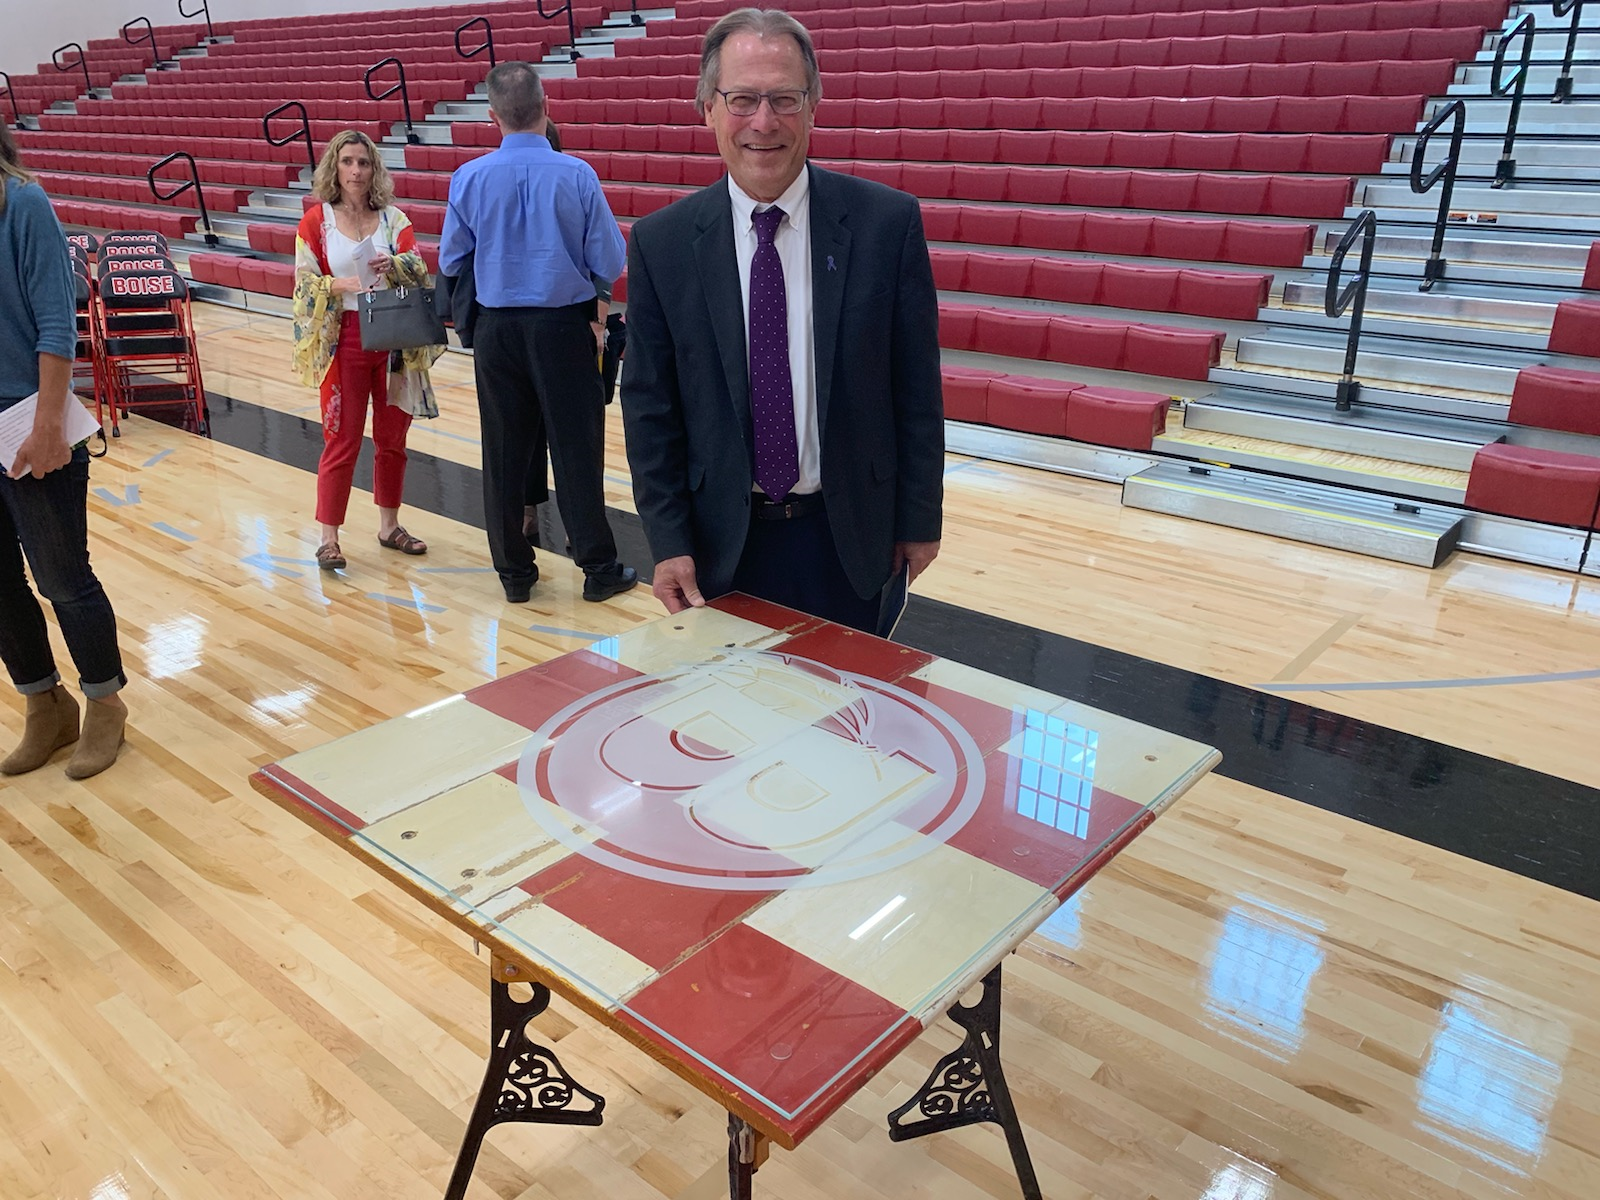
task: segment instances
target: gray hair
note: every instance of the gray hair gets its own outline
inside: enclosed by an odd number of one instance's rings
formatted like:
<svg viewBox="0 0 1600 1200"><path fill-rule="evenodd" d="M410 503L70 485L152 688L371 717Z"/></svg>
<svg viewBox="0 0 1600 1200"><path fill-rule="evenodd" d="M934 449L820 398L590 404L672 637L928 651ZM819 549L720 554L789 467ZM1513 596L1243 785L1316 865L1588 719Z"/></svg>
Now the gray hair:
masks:
<svg viewBox="0 0 1600 1200"><path fill-rule="evenodd" d="M739 33L752 33L761 38L788 36L796 41L805 65L809 104L814 105L821 99L822 87L816 52L811 36L805 26L786 11L748 7L732 11L720 18L707 33L702 50L700 72L695 102L698 113L702 116L711 105L720 79L722 47L729 38Z"/></svg>
<svg viewBox="0 0 1600 1200"><path fill-rule="evenodd" d="M533 65L524 61L509 61L498 64L488 73L486 84L489 106L499 119L507 132L529 132L546 116L546 98L541 79Z"/></svg>

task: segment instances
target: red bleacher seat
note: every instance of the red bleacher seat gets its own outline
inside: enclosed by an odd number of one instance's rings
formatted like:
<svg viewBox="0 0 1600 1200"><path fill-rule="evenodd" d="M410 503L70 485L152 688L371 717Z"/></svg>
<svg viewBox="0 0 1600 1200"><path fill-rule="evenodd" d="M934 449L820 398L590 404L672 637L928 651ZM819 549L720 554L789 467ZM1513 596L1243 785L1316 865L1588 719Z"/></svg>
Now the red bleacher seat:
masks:
<svg viewBox="0 0 1600 1200"><path fill-rule="evenodd" d="M1494 443L1486 446L1475 455L1469 478L1465 501L1468 508L1523 519L1584 528L1591 525L1600 495L1600 458L1575 454Z"/></svg>
<svg viewBox="0 0 1600 1200"><path fill-rule="evenodd" d="M969 368L946 367L942 368L944 413L946 419L977 423L987 423L987 398L990 381L1001 377L1002 373Z"/></svg>
<svg viewBox="0 0 1600 1200"><path fill-rule="evenodd" d="M1591 245L1587 260L1586 269L1583 277L1582 286L1589 289L1600 289L1600 242L1596 242Z"/></svg>
<svg viewBox="0 0 1600 1200"><path fill-rule="evenodd" d="M1110 387L1084 387L1072 393L1066 412L1065 436L1075 440L1130 450L1149 451L1153 438L1164 433L1169 403L1167 395Z"/></svg>
<svg viewBox="0 0 1600 1200"><path fill-rule="evenodd" d="M1591 357L1600 357L1600 301L1568 300L1558 305L1548 345L1550 350L1560 353Z"/></svg>
<svg viewBox="0 0 1600 1200"><path fill-rule="evenodd" d="M1517 375L1509 415L1510 421L1516 424L1569 432L1600 436L1600 374L1538 366L1521 369Z"/></svg>
<svg viewBox="0 0 1600 1200"><path fill-rule="evenodd" d="M1004 375L989 382L987 404L987 420L989 424L1008 429L1057 437L1066 436L1070 397L1084 385L1070 382Z"/></svg>

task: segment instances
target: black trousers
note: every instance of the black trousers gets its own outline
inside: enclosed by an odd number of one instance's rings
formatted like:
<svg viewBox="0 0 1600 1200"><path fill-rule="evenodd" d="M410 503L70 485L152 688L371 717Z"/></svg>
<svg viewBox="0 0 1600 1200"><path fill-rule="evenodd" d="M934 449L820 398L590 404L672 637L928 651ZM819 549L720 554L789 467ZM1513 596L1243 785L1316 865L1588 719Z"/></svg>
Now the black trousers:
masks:
<svg viewBox="0 0 1600 1200"><path fill-rule="evenodd" d="M548 440L559 507L577 565L586 569L606 568L617 560L616 544L605 515L603 487L604 405L590 321L593 305L580 304L559 308L481 308L474 339L475 370L482 431L483 481L486 524L492 562L504 583L521 583L533 575L533 553L522 531L523 508L534 447L541 424Z"/></svg>
<svg viewBox="0 0 1600 1200"><path fill-rule="evenodd" d="M752 515L744 549L733 580L733 589L859 630L873 633L878 619L880 597L861 598L847 578L837 552L825 510L788 520L764 520Z"/></svg>

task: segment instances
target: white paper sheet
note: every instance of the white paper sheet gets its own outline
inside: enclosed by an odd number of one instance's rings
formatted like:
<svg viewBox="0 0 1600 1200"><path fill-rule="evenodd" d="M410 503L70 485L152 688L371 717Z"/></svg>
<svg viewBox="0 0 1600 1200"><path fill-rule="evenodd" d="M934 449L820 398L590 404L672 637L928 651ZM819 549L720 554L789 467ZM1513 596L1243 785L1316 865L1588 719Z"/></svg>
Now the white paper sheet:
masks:
<svg viewBox="0 0 1600 1200"><path fill-rule="evenodd" d="M38 392L0 412L0 465L8 471L14 463L22 444L32 432L37 406ZM65 438L69 445L76 445L100 430L99 422L78 397L74 396L67 407L64 424Z"/></svg>
<svg viewBox="0 0 1600 1200"><path fill-rule="evenodd" d="M378 253L370 235L355 246L353 252L356 274L362 290L371 290L381 279L370 267L369 263Z"/></svg>

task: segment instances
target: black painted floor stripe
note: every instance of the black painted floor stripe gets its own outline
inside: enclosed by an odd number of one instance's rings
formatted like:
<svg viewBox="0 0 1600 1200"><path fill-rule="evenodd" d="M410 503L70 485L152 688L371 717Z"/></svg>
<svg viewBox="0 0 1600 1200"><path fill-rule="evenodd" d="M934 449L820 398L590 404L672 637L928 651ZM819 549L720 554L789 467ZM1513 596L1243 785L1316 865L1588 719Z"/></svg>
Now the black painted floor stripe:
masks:
<svg viewBox="0 0 1600 1200"><path fill-rule="evenodd" d="M1220 775L1595 899L1600 899L1600 790L1503 761L1303 703L915 595L898 631L904 643L1221 749ZM225 443L314 473L323 441L318 423L212 393L213 436ZM414 450L410 450L405 503L482 529L484 521L479 470ZM650 559L638 515L613 508L609 514L622 557L647 575ZM541 542L548 548L564 542L553 503L541 510ZM371 440L358 462L356 486L371 489Z"/></svg>

